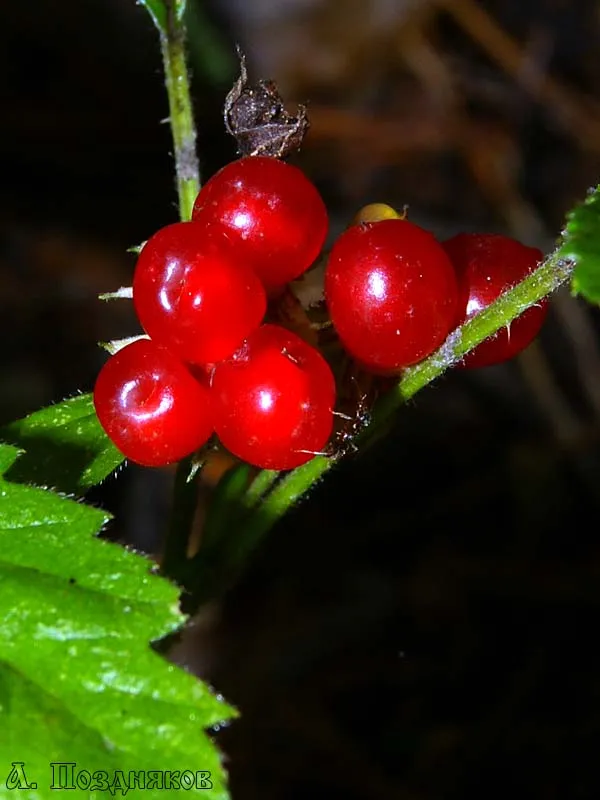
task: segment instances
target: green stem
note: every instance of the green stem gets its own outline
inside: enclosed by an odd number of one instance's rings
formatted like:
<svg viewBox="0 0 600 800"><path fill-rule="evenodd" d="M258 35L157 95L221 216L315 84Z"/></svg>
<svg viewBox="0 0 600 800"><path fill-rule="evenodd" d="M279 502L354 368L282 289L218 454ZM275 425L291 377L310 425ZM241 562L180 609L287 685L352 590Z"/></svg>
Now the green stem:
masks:
<svg viewBox="0 0 600 800"><path fill-rule="evenodd" d="M160 32L161 47L170 115L169 119L174 143L174 154L180 218L185 221L190 219L194 201L200 189L200 178L199 163L196 151L196 129L193 116L185 51L186 37L186 29L183 15L176 14L172 2L167 4L167 20L166 29Z"/></svg>
<svg viewBox="0 0 600 800"><path fill-rule="evenodd" d="M572 264L559 257L558 250L549 256L531 275L505 293L487 308L454 331L438 351L419 364L406 370L396 387L384 397L378 407L375 422L378 423L388 419L402 403L411 398L419 391L452 366L459 362L462 357L476 346L512 321L568 280L572 271Z"/></svg>
<svg viewBox="0 0 600 800"><path fill-rule="evenodd" d="M170 115L169 119L174 145L175 170L179 204L179 215L182 222L190 219L194 201L200 189L200 178L199 163L196 151L196 130L191 101L185 49L187 33L183 14L177 12L176 0L166 1L167 15L165 27L159 25L161 48ZM176 471L172 500L173 504L162 561L162 572L176 579L186 563L187 551L197 504L197 481L189 479L192 466L190 458L179 462Z"/></svg>
<svg viewBox="0 0 600 800"><path fill-rule="evenodd" d="M197 504L198 490L197 479L190 478L192 467L192 460L189 456L178 463L176 470L172 495L172 505L166 539L161 564L161 570L170 577L178 581L182 580L184 566L187 560L187 551Z"/></svg>
<svg viewBox="0 0 600 800"><path fill-rule="evenodd" d="M359 439L361 444L367 444L380 436L393 415L401 405L455 364L469 351L555 290L569 278L573 266L558 256L558 251L549 256L529 277L505 293L495 302L468 322L451 333L440 349L418 365L405 370L398 384L379 401L374 409L373 422ZM239 563L270 529L337 461L332 458L318 456L285 476L263 500L240 536L240 548L237 555Z"/></svg>
<svg viewBox="0 0 600 800"><path fill-rule="evenodd" d="M260 500L271 488L277 480L280 474L279 471L263 469L256 475L246 492L244 497L246 507L250 508L256 505Z"/></svg>

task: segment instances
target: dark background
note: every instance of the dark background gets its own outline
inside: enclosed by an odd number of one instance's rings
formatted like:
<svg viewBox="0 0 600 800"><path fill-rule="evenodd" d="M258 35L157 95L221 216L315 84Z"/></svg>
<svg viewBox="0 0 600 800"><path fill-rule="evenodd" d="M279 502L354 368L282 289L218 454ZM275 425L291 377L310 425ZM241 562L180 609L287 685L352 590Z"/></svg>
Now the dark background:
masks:
<svg viewBox="0 0 600 800"><path fill-rule="evenodd" d="M337 469L276 528L226 599L201 611L175 656L214 684L242 713L242 719L216 735L228 758L234 800L313 797L426 800L519 794L545 799L598 797L597 748L600 738L600 664L596 651L600 595L599 488L600 350L597 313L564 292L556 297L540 339L516 361L496 368L450 374L404 407L388 440ZM203 175L208 176L235 154L220 122L223 98L235 75L234 41L243 44L253 76L275 78L289 100L310 101L311 132L298 159L326 197L336 231L367 201L409 204L411 218L444 237L460 230L499 230L549 251L569 208L600 175L600 14L594 2L529 1L288 0L189 0L193 83ZM83 0L75 3L5 3L0 34L0 311L2 341L1 422L91 387L104 357L95 342L137 332L128 302L100 304L96 294L129 284L134 261L126 250L178 216L157 34L143 9L130 0ZM172 473L129 468L90 497L117 513L111 536L158 555Z"/></svg>

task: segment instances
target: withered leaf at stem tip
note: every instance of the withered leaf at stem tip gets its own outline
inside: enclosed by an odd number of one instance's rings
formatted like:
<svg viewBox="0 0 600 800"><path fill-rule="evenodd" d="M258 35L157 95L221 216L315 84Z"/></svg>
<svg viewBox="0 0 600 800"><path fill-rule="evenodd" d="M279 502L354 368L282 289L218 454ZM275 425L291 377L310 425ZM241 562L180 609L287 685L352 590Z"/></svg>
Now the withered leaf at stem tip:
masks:
<svg viewBox="0 0 600 800"><path fill-rule="evenodd" d="M276 84L269 80L262 80L254 85L249 85L245 56L238 45L236 49L240 64L240 74L226 98L224 108L224 121L227 132L236 139L239 154L243 156L265 155L283 159L299 148L310 125L305 105L298 105L296 115L287 111Z"/></svg>

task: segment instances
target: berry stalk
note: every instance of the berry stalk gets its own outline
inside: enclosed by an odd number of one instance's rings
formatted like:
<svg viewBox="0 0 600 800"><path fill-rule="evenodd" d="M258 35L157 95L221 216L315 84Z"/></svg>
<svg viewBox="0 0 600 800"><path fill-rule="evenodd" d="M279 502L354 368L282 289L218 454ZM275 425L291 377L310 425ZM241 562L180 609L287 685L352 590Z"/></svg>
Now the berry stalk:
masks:
<svg viewBox="0 0 600 800"><path fill-rule="evenodd" d="M193 116L185 49L187 33L183 16L176 13L173 0L166 0L167 16L166 28L160 30L160 40L170 114L169 119L174 145L175 170L179 203L179 216L182 221L190 220L193 205L200 188L200 176L199 163L196 150L196 129Z"/></svg>

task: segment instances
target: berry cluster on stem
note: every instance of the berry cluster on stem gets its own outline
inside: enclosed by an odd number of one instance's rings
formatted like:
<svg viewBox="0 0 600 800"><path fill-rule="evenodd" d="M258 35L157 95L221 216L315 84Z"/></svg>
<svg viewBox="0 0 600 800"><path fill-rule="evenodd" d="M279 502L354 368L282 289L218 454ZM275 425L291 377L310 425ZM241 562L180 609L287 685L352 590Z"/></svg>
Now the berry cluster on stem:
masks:
<svg viewBox="0 0 600 800"><path fill-rule="evenodd" d="M249 86L245 66L225 104L225 127L237 140L242 157L223 168L200 189L183 45L183 22L170 20L176 30L161 34L174 140L181 221L156 232L140 249L131 292L120 290L116 296L131 296L145 336L117 348L98 377L94 397L100 423L128 459L152 466L179 461L178 477L187 476L194 453L215 438L241 460L263 469L248 492L262 498L261 511L246 532L248 546L340 457L380 434L396 407L451 366L472 367L490 365L514 356L538 334L547 310L546 296L568 277L571 265L554 255L541 264L542 253L503 236L465 233L443 242L381 202L363 208L327 254L323 305L346 355L359 371L370 373L375 386L386 387L372 409L360 393L354 416L334 411L340 371L314 344L316 324L308 337L273 322L273 310L290 292L289 286L322 257L328 225L326 208L316 188L300 170L282 160L298 147L309 124L303 106L290 115L270 80ZM275 485L279 470L293 470ZM335 413L345 424L333 426Z"/></svg>

